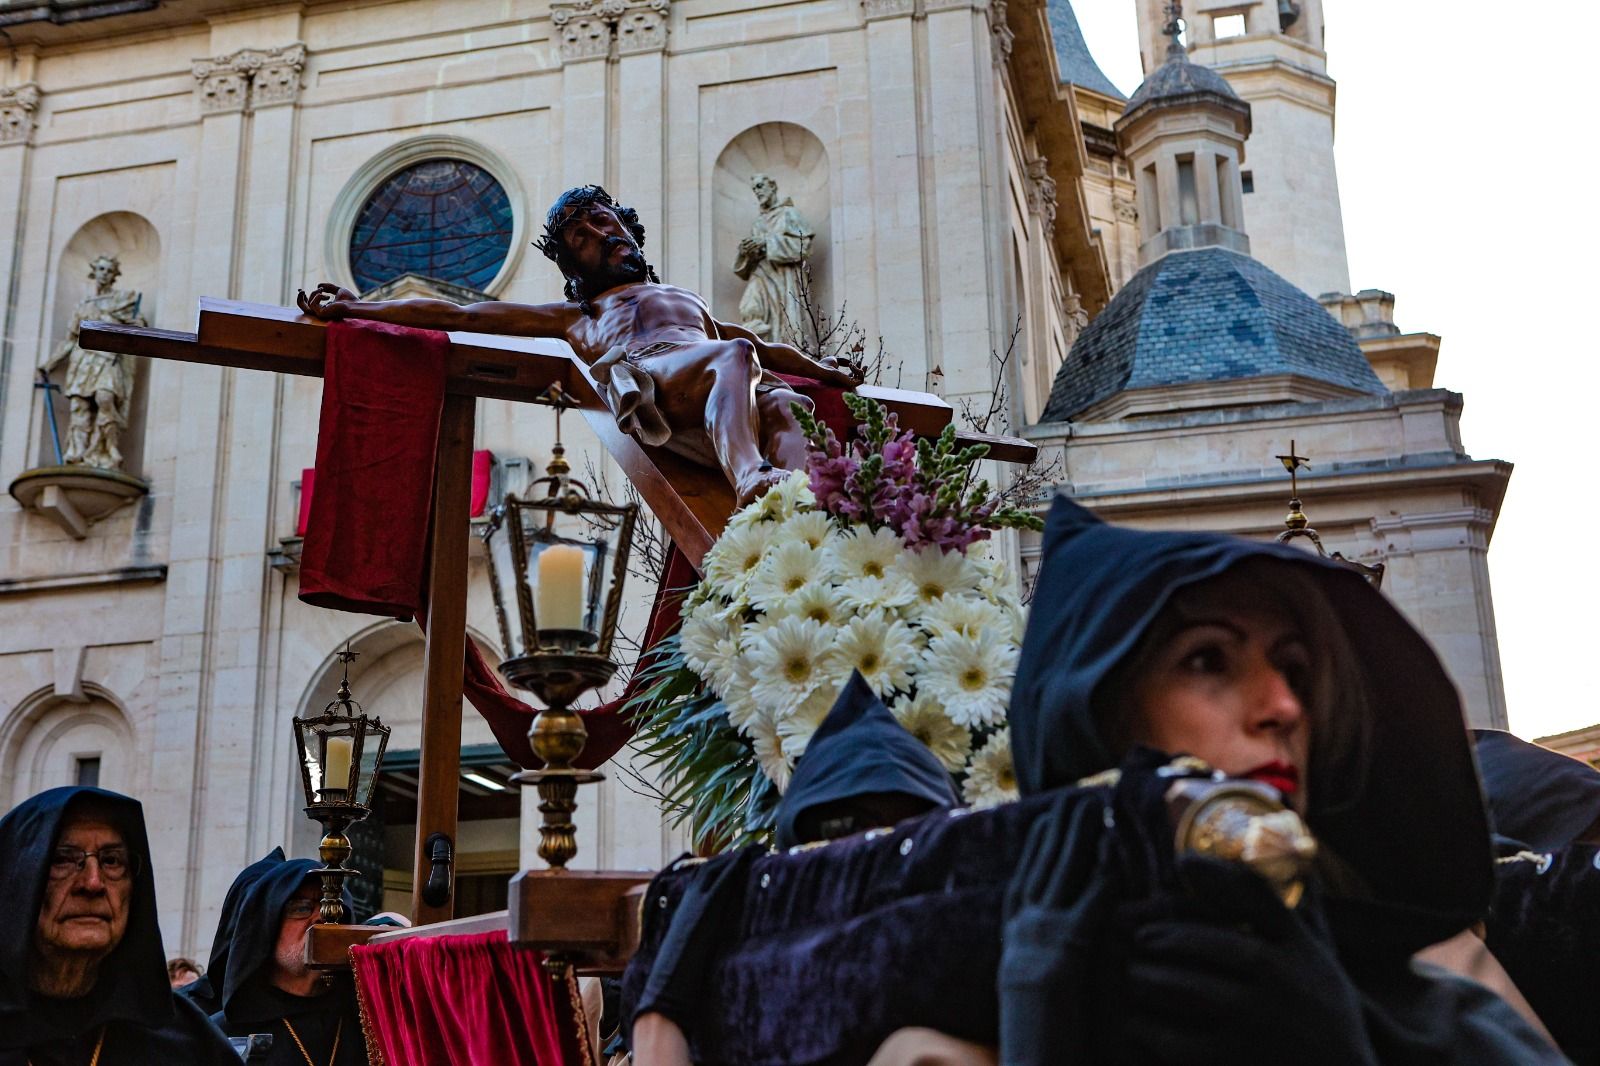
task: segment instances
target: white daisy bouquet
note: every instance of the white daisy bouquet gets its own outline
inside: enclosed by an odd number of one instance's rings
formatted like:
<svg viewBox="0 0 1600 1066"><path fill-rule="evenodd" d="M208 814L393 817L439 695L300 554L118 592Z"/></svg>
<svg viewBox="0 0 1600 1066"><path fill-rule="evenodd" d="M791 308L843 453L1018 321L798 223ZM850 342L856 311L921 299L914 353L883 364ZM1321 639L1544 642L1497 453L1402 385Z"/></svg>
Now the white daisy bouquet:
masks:
<svg viewBox="0 0 1600 1066"><path fill-rule="evenodd" d="M735 514L704 560L704 578L684 600L681 629L653 649L644 690L630 705L643 752L661 765L665 798L699 843L717 846L766 831L793 767L853 670L858 672L900 720L956 777L968 802L984 806L1016 796L1005 713L1022 637L1023 617L1015 578L990 549L989 533L996 528L1041 526L1033 514L1000 506L973 468L987 447L957 448L953 426L932 442L899 432L894 416L870 400L845 396L861 428L848 446L798 408L811 444L808 465Z"/></svg>

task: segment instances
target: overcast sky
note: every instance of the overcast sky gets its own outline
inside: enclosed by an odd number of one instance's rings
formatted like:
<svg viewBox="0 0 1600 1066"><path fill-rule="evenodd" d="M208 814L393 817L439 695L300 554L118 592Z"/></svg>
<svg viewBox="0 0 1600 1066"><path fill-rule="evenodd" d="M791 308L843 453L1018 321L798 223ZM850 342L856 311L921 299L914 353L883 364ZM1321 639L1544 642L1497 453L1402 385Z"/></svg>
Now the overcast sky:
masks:
<svg viewBox="0 0 1600 1066"><path fill-rule="evenodd" d="M1444 337L1435 384L1464 394L1463 441L1471 456L1513 461L1516 467L1488 555L1512 730L1531 738L1600 723L1600 700L1584 665L1600 659L1590 626L1600 595L1600 513L1596 448L1600 446L1600 334L1596 242L1600 239L1596 139L1588 49L1592 4L1561 0L1516 5L1514 16L1483 21L1486 5L1360 0L1324 0L1330 73L1339 82L1336 151L1353 288L1382 288L1397 295L1396 320L1402 329ZM1073 0L1089 46L1109 78L1129 94L1141 79L1133 0Z"/></svg>

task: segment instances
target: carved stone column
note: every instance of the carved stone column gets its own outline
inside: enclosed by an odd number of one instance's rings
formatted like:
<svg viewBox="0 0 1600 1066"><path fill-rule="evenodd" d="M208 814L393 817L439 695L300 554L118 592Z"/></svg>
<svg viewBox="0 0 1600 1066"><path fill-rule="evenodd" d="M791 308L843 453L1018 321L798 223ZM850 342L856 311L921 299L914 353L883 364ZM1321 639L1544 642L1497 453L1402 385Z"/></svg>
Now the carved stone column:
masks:
<svg viewBox="0 0 1600 1066"><path fill-rule="evenodd" d="M37 83L29 82L15 87L0 87L0 144L27 144L31 138L35 125L34 116L41 98Z"/></svg>
<svg viewBox="0 0 1600 1066"><path fill-rule="evenodd" d="M307 58L304 44L296 43L272 49L243 49L226 56L193 61L192 72L196 80L196 97L203 115L245 111L275 104L295 102L301 87L300 78Z"/></svg>
<svg viewBox="0 0 1600 1066"><path fill-rule="evenodd" d="M553 0L551 18L558 37L561 59L563 63L663 50L667 44L669 0Z"/></svg>

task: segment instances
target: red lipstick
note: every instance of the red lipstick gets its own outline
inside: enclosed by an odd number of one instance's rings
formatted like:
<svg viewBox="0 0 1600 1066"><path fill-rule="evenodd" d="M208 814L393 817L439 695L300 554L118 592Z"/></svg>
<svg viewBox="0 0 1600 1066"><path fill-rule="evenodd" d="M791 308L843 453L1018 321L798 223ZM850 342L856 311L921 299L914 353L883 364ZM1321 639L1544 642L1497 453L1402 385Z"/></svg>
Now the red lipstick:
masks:
<svg viewBox="0 0 1600 1066"><path fill-rule="evenodd" d="M1286 796L1294 794L1299 788L1299 771L1293 766L1281 761L1273 761L1261 765L1245 773L1242 777L1267 784Z"/></svg>

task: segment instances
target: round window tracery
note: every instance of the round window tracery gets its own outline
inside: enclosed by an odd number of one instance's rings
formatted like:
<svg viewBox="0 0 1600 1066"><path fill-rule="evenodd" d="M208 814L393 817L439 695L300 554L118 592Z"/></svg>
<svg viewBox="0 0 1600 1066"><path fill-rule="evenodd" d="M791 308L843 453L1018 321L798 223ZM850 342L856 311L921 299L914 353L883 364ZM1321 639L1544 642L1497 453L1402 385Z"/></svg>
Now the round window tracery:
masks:
<svg viewBox="0 0 1600 1066"><path fill-rule="evenodd" d="M409 273L485 291L504 265L511 249L514 221L511 201L505 189L486 169L464 160L439 158L412 164L383 180L357 213L349 243L350 268L359 290L365 292Z"/></svg>

